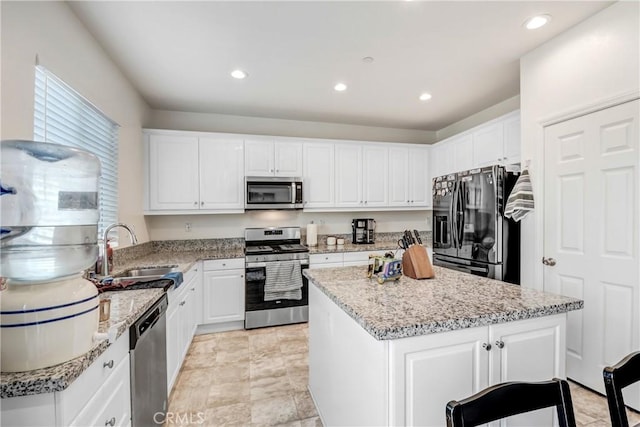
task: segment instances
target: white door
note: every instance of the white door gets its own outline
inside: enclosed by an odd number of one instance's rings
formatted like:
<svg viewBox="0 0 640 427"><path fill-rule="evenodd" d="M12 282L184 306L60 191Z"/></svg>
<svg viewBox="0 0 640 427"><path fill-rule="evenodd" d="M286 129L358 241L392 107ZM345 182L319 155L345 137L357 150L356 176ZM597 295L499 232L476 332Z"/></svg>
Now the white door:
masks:
<svg viewBox="0 0 640 427"><path fill-rule="evenodd" d="M389 206L410 206L409 188L410 182L409 172L411 159L409 155L409 148L401 146L396 147L392 146L389 149L388 165L389 169Z"/></svg>
<svg viewBox="0 0 640 427"><path fill-rule="evenodd" d="M304 199L304 208L334 207L334 144L330 143L305 142L303 148L303 163L304 177L303 181Z"/></svg>
<svg viewBox="0 0 640 427"><path fill-rule="evenodd" d="M373 146L363 145L363 174L362 179L364 207L381 207L388 206L388 148L385 146Z"/></svg>
<svg viewBox="0 0 640 427"><path fill-rule="evenodd" d="M209 271L204 272L204 303L203 324L207 324L234 321L244 320L245 309L244 304L244 293L245 289L244 270L240 269L229 269L231 270Z"/></svg>
<svg viewBox="0 0 640 427"><path fill-rule="evenodd" d="M411 207L427 207L431 206L432 200L431 184L430 180L429 163L429 147L417 147L409 149L409 202ZM390 181L392 178L390 171Z"/></svg>
<svg viewBox="0 0 640 427"><path fill-rule="evenodd" d="M275 172L274 163L274 142L268 138L259 138L249 138L245 139L245 176L273 176Z"/></svg>
<svg viewBox="0 0 640 427"><path fill-rule="evenodd" d="M335 143L335 189L336 207L363 207L362 184L362 149L360 145Z"/></svg>
<svg viewBox="0 0 640 427"><path fill-rule="evenodd" d="M640 266L638 251L639 223L638 167L640 160L638 141L639 101L636 100L547 127L545 131L544 224L544 255L549 265L545 265L544 290L584 299L584 309L569 313L567 337L567 376L600 392L604 392L602 369L607 365L616 363L625 355L640 348ZM640 410L640 400L637 387L625 393L625 403Z"/></svg>
<svg viewBox="0 0 640 427"><path fill-rule="evenodd" d="M302 143L298 141L293 142L275 142L274 147L274 172L275 176L294 177L303 177L303 147Z"/></svg>
<svg viewBox="0 0 640 427"><path fill-rule="evenodd" d="M244 144L242 139L225 137L221 138L200 138L200 209L244 209Z"/></svg>
<svg viewBox="0 0 640 427"><path fill-rule="evenodd" d="M199 208L198 145L198 138L189 136L155 135L149 135L149 206L151 210L183 210Z"/></svg>

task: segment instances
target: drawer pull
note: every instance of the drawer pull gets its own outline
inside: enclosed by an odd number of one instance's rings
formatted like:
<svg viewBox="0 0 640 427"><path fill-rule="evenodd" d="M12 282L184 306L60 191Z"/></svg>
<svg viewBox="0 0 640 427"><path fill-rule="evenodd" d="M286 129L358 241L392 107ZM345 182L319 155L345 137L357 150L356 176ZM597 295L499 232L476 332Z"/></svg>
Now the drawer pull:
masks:
<svg viewBox="0 0 640 427"><path fill-rule="evenodd" d="M103 364L103 368L107 367L111 369L112 369L114 365L114 361L113 359L108 362L104 362Z"/></svg>
<svg viewBox="0 0 640 427"><path fill-rule="evenodd" d="M105 424L105 426L111 426L111 427L115 426L116 422L116 418L114 417L110 418L112 419L106 421Z"/></svg>

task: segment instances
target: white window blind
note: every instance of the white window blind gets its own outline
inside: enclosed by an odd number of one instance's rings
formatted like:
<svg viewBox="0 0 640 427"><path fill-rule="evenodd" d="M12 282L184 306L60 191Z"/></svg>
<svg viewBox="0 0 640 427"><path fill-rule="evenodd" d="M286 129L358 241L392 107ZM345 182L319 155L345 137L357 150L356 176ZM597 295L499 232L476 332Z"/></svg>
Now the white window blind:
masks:
<svg viewBox="0 0 640 427"><path fill-rule="evenodd" d="M99 180L99 204L100 220L98 226L98 232L100 238L108 225L117 221L118 196L117 191L118 125L95 107L89 101L42 66L36 66L35 93L34 140L62 144L89 151L98 157L101 163L101 176Z"/></svg>

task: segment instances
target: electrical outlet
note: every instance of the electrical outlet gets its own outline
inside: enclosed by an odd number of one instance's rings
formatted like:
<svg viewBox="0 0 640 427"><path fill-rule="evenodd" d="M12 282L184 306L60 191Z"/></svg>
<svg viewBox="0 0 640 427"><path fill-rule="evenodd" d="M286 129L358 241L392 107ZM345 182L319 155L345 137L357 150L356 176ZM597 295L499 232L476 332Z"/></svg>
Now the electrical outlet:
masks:
<svg viewBox="0 0 640 427"><path fill-rule="evenodd" d="M193 225L189 222L186 222L185 225L185 232L191 232L192 226Z"/></svg>

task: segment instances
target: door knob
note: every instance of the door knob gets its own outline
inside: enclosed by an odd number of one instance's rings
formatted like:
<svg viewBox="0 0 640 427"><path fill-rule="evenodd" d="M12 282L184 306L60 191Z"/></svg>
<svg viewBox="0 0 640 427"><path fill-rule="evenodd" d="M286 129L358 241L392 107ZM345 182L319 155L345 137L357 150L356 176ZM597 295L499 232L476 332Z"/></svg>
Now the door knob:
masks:
<svg viewBox="0 0 640 427"><path fill-rule="evenodd" d="M505 345L503 341L499 340L495 342L495 345L500 349L502 349L504 346Z"/></svg>
<svg viewBox="0 0 640 427"><path fill-rule="evenodd" d="M556 260L553 258L547 258L543 257L542 259L542 263L545 265L551 266L555 266L556 264Z"/></svg>
<svg viewBox="0 0 640 427"><path fill-rule="evenodd" d="M490 351L492 347L490 343L483 343L482 347L487 351Z"/></svg>

